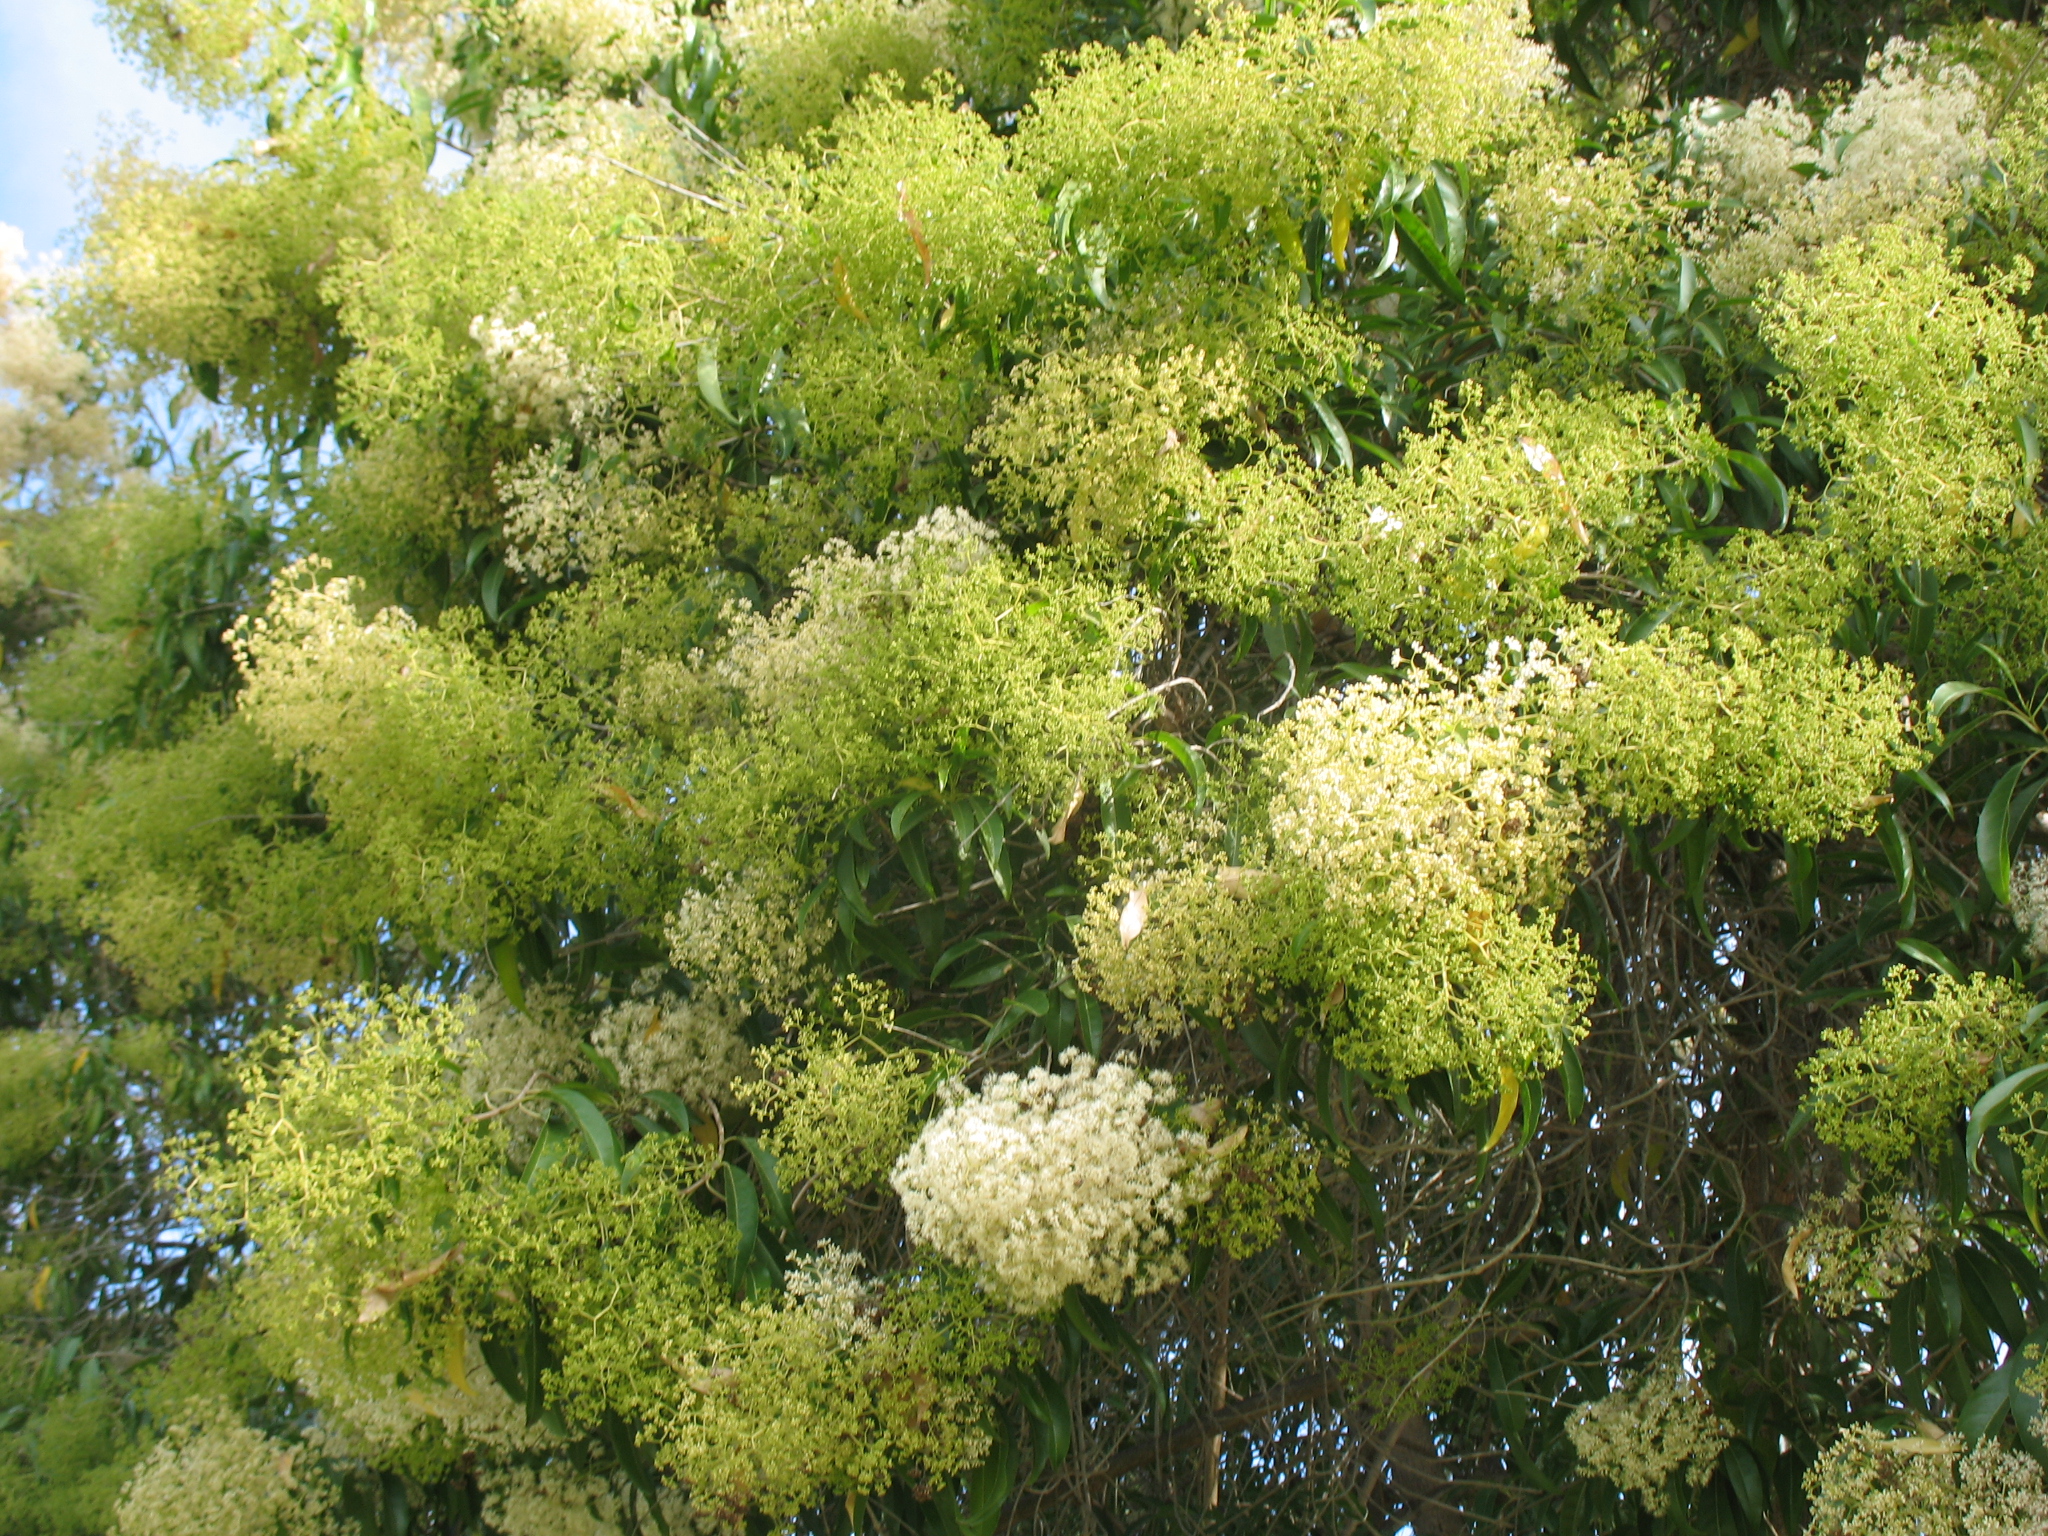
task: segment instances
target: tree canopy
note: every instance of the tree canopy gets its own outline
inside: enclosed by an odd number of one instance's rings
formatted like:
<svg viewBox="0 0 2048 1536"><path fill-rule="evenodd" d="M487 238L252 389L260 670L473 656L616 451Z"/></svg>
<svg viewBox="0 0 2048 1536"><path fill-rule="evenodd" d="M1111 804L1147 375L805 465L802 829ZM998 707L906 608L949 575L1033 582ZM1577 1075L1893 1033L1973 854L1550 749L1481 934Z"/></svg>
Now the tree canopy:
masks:
<svg viewBox="0 0 2048 1536"><path fill-rule="evenodd" d="M2022 8L1492 0L1076 6L1025 0L105 0L114 38L182 98L250 125L238 155L194 172L111 148L64 266L0 258L0 1526L24 1536L640 1536L1212 1532L2037 1536L2048 1531L2048 532L2048 45Z"/></svg>

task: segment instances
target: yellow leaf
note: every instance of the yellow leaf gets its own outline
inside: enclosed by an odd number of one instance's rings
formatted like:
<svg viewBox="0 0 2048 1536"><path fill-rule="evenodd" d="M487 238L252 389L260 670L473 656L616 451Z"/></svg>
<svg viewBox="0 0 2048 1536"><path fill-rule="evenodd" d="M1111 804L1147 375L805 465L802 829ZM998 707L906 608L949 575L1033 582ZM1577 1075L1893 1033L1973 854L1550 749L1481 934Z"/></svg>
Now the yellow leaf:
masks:
<svg viewBox="0 0 2048 1536"><path fill-rule="evenodd" d="M1328 217L1328 250L1341 269L1347 263L1352 221L1351 197L1348 185L1340 193Z"/></svg>
<svg viewBox="0 0 2048 1536"><path fill-rule="evenodd" d="M1060 845L1066 841L1072 820L1082 807L1086 796L1086 780L1077 776L1068 802L1050 838L1051 844Z"/></svg>
<svg viewBox="0 0 2048 1536"><path fill-rule="evenodd" d="M626 789L619 784L607 782L600 786L603 793L614 801L633 817L643 821L655 821L660 819Z"/></svg>
<svg viewBox="0 0 2048 1536"><path fill-rule="evenodd" d="M29 1298L32 1310L40 1312L45 1309L48 1288L53 1274L53 1266L47 1263L42 1266L33 1283Z"/></svg>
<svg viewBox="0 0 2048 1536"><path fill-rule="evenodd" d="M835 296L840 305L860 321L867 323L869 318L853 295L850 284L848 270L842 257L833 257L833 270L835 282Z"/></svg>
<svg viewBox="0 0 2048 1536"><path fill-rule="evenodd" d="M1720 61L1725 64L1743 53L1760 40L1760 13L1752 12L1743 31L1732 38L1722 51Z"/></svg>
<svg viewBox="0 0 2048 1536"><path fill-rule="evenodd" d="M1521 1087L1519 1077L1510 1069L1503 1066L1500 1070L1502 1088L1496 1121L1491 1134L1482 1148L1482 1153L1490 1152L1504 1137L1519 1106Z"/></svg>
<svg viewBox="0 0 2048 1536"><path fill-rule="evenodd" d="M906 182L901 180L897 184L899 217L906 226L922 263L924 287L929 287L933 281L934 269L932 253L918 212L911 202Z"/></svg>
<svg viewBox="0 0 2048 1536"><path fill-rule="evenodd" d="M460 1317L450 1319L442 1351L442 1363L443 1373L453 1387L467 1396L476 1397L467 1375L468 1328Z"/></svg>
<svg viewBox="0 0 2048 1536"><path fill-rule="evenodd" d="M1549 539L1550 529L1548 522L1539 520L1531 528L1527 534L1513 546L1512 553L1516 560L1525 560L1534 556Z"/></svg>

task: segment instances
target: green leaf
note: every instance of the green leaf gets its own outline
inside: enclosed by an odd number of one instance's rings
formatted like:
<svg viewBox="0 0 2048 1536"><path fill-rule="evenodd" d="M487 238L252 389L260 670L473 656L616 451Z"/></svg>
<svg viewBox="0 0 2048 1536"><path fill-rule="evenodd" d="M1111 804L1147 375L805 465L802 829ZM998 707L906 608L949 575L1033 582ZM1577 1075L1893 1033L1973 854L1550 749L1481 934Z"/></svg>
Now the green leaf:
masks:
<svg viewBox="0 0 2048 1536"><path fill-rule="evenodd" d="M1678 611L1680 605L1675 603L1648 610L1636 616L1621 631L1620 638L1623 643L1632 644L1645 640Z"/></svg>
<svg viewBox="0 0 2048 1536"><path fill-rule="evenodd" d="M892 807L889 814L889 824L892 837L901 843L906 831L922 824L936 809L935 803L921 791L913 791L901 797Z"/></svg>
<svg viewBox="0 0 2048 1536"><path fill-rule="evenodd" d="M1007 841L1008 830L999 809L991 808L980 822L979 831L985 860L1003 896L1007 899L1012 895L1012 870Z"/></svg>
<svg viewBox="0 0 2048 1536"><path fill-rule="evenodd" d="M524 1010L525 999L517 961L518 940L516 935L508 935L489 943L487 950L497 980L507 999L515 1010Z"/></svg>
<svg viewBox="0 0 2048 1536"><path fill-rule="evenodd" d="M1071 1449L1073 1428L1071 1410L1064 1387L1040 1365L1034 1365L1029 1375L1014 1366L1005 1372L1003 1380L1016 1395L1032 1420L1035 1449L1034 1477L1065 1462Z"/></svg>
<svg viewBox="0 0 2048 1536"><path fill-rule="evenodd" d="M1447 265L1454 272L1462 266L1467 242L1467 224L1464 209L1464 194L1453 168L1438 163L1432 167L1435 188L1442 212L1445 235L1443 250Z"/></svg>
<svg viewBox="0 0 2048 1536"><path fill-rule="evenodd" d="M670 1528L661 1507L659 1491L639 1454L633 1435L614 1410L606 1410L601 1423L602 1434L615 1459L640 1497L643 1508L650 1512L664 1536L670 1536Z"/></svg>
<svg viewBox="0 0 2048 1536"><path fill-rule="evenodd" d="M1984 1135L1994 1126L2011 1116L2014 1098L2030 1089L2048 1082L2048 1063L2036 1063L2006 1076L1982 1095L1970 1109L1965 1137L1965 1160L1974 1169Z"/></svg>
<svg viewBox="0 0 2048 1536"><path fill-rule="evenodd" d="M695 1122L694 1117L685 1102L674 1093L663 1090L648 1090L641 1095L659 1109L685 1134L691 1133Z"/></svg>
<svg viewBox="0 0 2048 1536"><path fill-rule="evenodd" d="M1976 1385L1957 1416L1957 1432L1972 1445L1994 1431L2003 1420L2009 1405L2014 1375L2020 1360L2015 1356Z"/></svg>
<svg viewBox="0 0 2048 1536"><path fill-rule="evenodd" d="M1576 1124L1584 1113L1586 1105L1586 1088L1582 1066L1574 1041L1568 1036L1563 1039L1561 1069L1567 1118L1570 1123Z"/></svg>
<svg viewBox="0 0 2048 1536"><path fill-rule="evenodd" d="M1958 1274L1966 1295L1981 1320L1991 1326L2008 1346L2016 1347L2024 1341L2028 1332L2017 1294L2011 1281L1988 1255L1972 1245L1966 1244L1956 1250Z"/></svg>
<svg viewBox="0 0 2048 1536"><path fill-rule="evenodd" d="M1912 926L1911 912L1917 873L1913 842L1905 833L1899 822L1895 808L1888 806L1878 818L1877 827L1878 840L1892 871L1899 893L1903 925Z"/></svg>
<svg viewBox="0 0 2048 1536"><path fill-rule="evenodd" d="M1995 785L1980 814L1977 832L1977 852L1988 887L2001 904L2009 904L2011 895L2012 841L2011 814L2014 794L2026 765L2022 762L2008 770Z"/></svg>
<svg viewBox="0 0 2048 1536"><path fill-rule="evenodd" d="M551 1120L540 1132L523 1174L523 1180L530 1189L551 1168L561 1161L576 1142L579 1132Z"/></svg>
<svg viewBox="0 0 2048 1536"><path fill-rule="evenodd" d="M1390 214L1417 256L1423 275L1454 303L1462 304L1466 297L1464 289L1443 254L1438 249L1420 220L1406 210L1396 209Z"/></svg>
<svg viewBox="0 0 2048 1536"><path fill-rule="evenodd" d="M1322 421L1330 437L1333 449L1347 472L1356 472L1356 462L1349 434L1330 407L1320 397L1311 395L1308 399Z"/></svg>
<svg viewBox="0 0 2048 1536"><path fill-rule="evenodd" d="M1942 683L1931 695L1928 706L1928 718L1931 723L1938 723L1944 713L1953 705L1964 698L1991 692L1987 687L1959 680Z"/></svg>
<svg viewBox="0 0 2048 1536"><path fill-rule="evenodd" d="M1900 953L1919 963L1930 967L1959 982L1964 979L1962 970L1948 954L1932 942L1913 937L1900 937L1896 946Z"/></svg>
<svg viewBox="0 0 2048 1536"><path fill-rule="evenodd" d="M1924 790L1939 803L1947 814L1953 818L1954 807L1945 789L1922 769L1912 769L1905 772L1903 777Z"/></svg>
<svg viewBox="0 0 2048 1536"><path fill-rule="evenodd" d="M1205 798L1207 770L1199 755L1193 751L1179 738L1167 732L1153 732L1145 738L1159 746L1178 762L1185 772L1195 793L1195 804L1198 809Z"/></svg>
<svg viewBox="0 0 2048 1536"><path fill-rule="evenodd" d="M700 396L715 415L730 425L739 426L739 420L729 408L723 395L716 340L706 340L699 343L696 350L695 378Z"/></svg>
<svg viewBox="0 0 2048 1536"><path fill-rule="evenodd" d="M508 574L508 568L503 561L493 560L486 570L479 584L480 601L487 617L495 624L501 619L500 602L503 584Z"/></svg>
<svg viewBox="0 0 2048 1536"><path fill-rule="evenodd" d="M516 1403L525 1400L525 1390L519 1367L519 1356L511 1346L493 1339L481 1339L479 1343L482 1356L490 1373L511 1400Z"/></svg>
<svg viewBox="0 0 2048 1536"><path fill-rule="evenodd" d="M540 1096L549 1099L568 1111L592 1152L603 1166L618 1171L621 1163L621 1149L616 1133L595 1102L579 1089L567 1086L558 1086L544 1090Z"/></svg>
<svg viewBox="0 0 2048 1536"><path fill-rule="evenodd" d="M778 1165L773 1153L751 1135L738 1138L755 1163L755 1177L761 1196L761 1211L765 1215L771 1232L788 1232L794 1225L794 1216L789 1196L780 1183Z"/></svg>
<svg viewBox="0 0 2048 1536"><path fill-rule="evenodd" d="M1733 1440L1724 1449L1721 1464L1743 1512L1754 1528L1763 1528L1766 1514L1766 1499L1761 1469L1753 1451L1742 1440Z"/></svg>
<svg viewBox="0 0 2048 1536"><path fill-rule="evenodd" d="M738 1233L738 1241L731 1258L731 1278L734 1290L742 1290L744 1277L750 1268L759 1239L759 1206L754 1182L734 1165L729 1163L724 1166L724 1191L727 1213Z"/></svg>
<svg viewBox="0 0 2048 1536"><path fill-rule="evenodd" d="M1166 1420L1170 1405L1167 1390L1149 1351L1141 1348L1106 1303L1075 1285L1068 1288L1063 1306L1067 1316L1090 1342L1105 1354L1124 1355L1147 1381L1153 1393L1155 1407L1162 1425Z"/></svg>
<svg viewBox="0 0 2048 1536"><path fill-rule="evenodd" d="M1778 514L1778 526L1781 531L1789 520L1790 506L1790 494L1780 478L1764 459L1755 454L1736 449L1724 449L1724 455L1729 464L1733 465L1752 488L1772 502Z"/></svg>

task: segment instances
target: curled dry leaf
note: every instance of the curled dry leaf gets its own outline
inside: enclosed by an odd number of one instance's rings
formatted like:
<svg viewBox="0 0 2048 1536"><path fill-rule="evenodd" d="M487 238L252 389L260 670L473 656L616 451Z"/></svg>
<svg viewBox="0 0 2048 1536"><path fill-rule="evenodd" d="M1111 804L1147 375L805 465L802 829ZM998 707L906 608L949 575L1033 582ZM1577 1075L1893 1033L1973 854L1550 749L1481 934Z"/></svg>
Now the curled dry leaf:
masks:
<svg viewBox="0 0 2048 1536"><path fill-rule="evenodd" d="M449 1264L460 1257L461 1248L459 1244L422 1266L366 1288L361 1297L357 1320L359 1324L374 1323L391 1310L397 1299L407 1291L439 1274Z"/></svg>
<svg viewBox="0 0 2048 1536"><path fill-rule="evenodd" d="M1118 930L1122 945L1127 949L1142 932L1149 916L1149 898L1144 888L1140 887L1132 891L1121 913Z"/></svg>

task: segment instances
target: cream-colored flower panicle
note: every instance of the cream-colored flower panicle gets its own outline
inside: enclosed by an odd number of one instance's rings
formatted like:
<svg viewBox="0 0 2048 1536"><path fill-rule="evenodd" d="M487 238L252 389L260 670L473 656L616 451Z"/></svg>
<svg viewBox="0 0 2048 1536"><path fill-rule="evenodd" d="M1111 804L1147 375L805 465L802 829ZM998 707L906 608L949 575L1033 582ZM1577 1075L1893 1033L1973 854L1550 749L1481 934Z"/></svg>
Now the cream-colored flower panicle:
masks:
<svg viewBox="0 0 2048 1536"><path fill-rule="evenodd" d="M175 1427L150 1453L127 1484L113 1514L116 1536L338 1536L333 1489L321 1478L304 1476L301 1449L235 1421L223 1408L199 1424Z"/></svg>
<svg viewBox="0 0 2048 1536"><path fill-rule="evenodd" d="M982 1270L990 1290L1021 1313L1043 1313L1058 1303L1070 1284L1112 1302L1129 1286L1140 1294L1161 1288L1182 1272L1173 1231L1207 1184L1207 1140L1197 1132L1170 1129L1155 1112L1176 1096L1171 1078L1120 1062L1102 1064L1072 1049L1062 1056L1060 1073L1037 1067L1025 1076L1001 1074L972 1092L957 1080L941 1091L946 1105L895 1167L892 1182L904 1206L910 1235L950 1259Z"/></svg>
<svg viewBox="0 0 2048 1536"><path fill-rule="evenodd" d="M1582 1468L1638 1495L1652 1514L1663 1514L1668 1506L1671 1474L1682 1470L1690 1488L1703 1488L1711 1478L1723 1448L1733 1436L1732 1428L1714 1415L1704 1387L1680 1367L1654 1371L1619 1392L1581 1408L1566 1426Z"/></svg>

